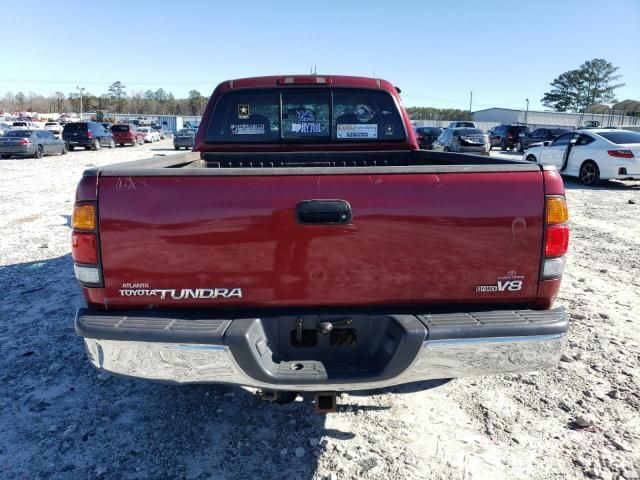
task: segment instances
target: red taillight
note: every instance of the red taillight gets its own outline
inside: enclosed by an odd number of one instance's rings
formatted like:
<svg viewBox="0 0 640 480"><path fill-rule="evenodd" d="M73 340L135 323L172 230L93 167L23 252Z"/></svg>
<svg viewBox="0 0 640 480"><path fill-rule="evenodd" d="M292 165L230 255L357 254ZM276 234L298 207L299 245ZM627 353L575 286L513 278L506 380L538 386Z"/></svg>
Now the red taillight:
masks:
<svg viewBox="0 0 640 480"><path fill-rule="evenodd" d="M559 257L567 253L569 241L569 227L566 225L555 225L546 227L546 235L544 251L545 257Z"/></svg>
<svg viewBox="0 0 640 480"><path fill-rule="evenodd" d="M513 138L513 134L509 132L507 134L507 138Z"/></svg>
<svg viewBox="0 0 640 480"><path fill-rule="evenodd" d="M21 138L18 143L21 145L28 145L32 143L30 139L25 138Z"/></svg>
<svg viewBox="0 0 640 480"><path fill-rule="evenodd" d="M91 139L92 138L93 138L92 132L91 131L87 131L87 138Z"/></svg>
<svg viewBox="0 0 640 480"><path fill-rule="evenodd" d="M616 150L608 150L607 152L609 156L621 158L633 158L634 156L633 152L631 150L625 149L620 149Z"/></svg>
<svg viewBox="0 0 640 480"><path fill-rule="evenodd" d="M72 232L72 258L79 263L96 264L98 256L97 253L97 239L95 234L91 233L82 233Z"/></svg>

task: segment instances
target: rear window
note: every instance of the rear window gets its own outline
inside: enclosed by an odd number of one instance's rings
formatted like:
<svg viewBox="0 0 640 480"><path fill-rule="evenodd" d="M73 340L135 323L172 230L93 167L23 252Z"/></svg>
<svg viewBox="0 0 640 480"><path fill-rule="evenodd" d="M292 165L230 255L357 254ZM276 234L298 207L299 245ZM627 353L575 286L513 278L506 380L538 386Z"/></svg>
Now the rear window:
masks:
<svg viewBox="0 0 640 480"><path fill-rule="evenodd" d="M58 124L54 122L48 122L44 125L47 126L57 126Z"/></svg>
<svg viewBox="0 0 640 480"><path fill-rule="evenodd" d="M570 130L566 129L551 129L550 131L551 135L558 136L568 132L570 132Z"/></svg>
<svg viewBox="0 0 640 480"><path fill-rule="evenodd" d="M86 131L87 129L87 123L69 123L64 126L64 131L68 132L71 131Z"/></svg>
<svg viewBox="0 0 640 480"><path fill-rule="evenodd" d="M388 93L381 91L357 89L336 89L332 91L313 89L270 89L229 92L220 97L216 104L206 132L206 142L267 143L297 141L358 141L404 140L406 136L402 119L392 98Z"/></svg>
<svg viewBox="0 0 640 480"><path fill-rule="evenodd" d="M459 129L454 131L454 136L469 135L479 134L483 134L483 131L479 129L473 128L466 128L462 129Z"/></svg>
<svg viewBox="0 0 640 480"><path fill-rule="evenodd" d="M7 132L6 132L4 136L5 137L29 137L32 135L33 131L29 130L11 130Z"/></svg>
<svg viewBox="0 0 640 480"><path fill-rule="evenodd" d="M194 135L196 131L195 129L181 129L176 133L179 135Z"/></svg>
<svg viewBox="0 0 640 480"><path fill-rule="evenodd" d="M25 122L13 122L13 126L15 127L16 126L25 126L28 124Z"/></svg>
<svg viewBox="0 0 640 480"><path fill-rule="evenodd" d="M529 133L528 132L531 130L526 126L512 126L508 129L516 133L525 132Z"/></svg>
<svg viewBox="0 0 640 480"><path fill-rule="evenodd" d="M640 144L640 133L631 131L612 131L610 132L602 132L596 133L600 136L614 143L619 144Z"/></svg>
<svg viewBox="0 0 640 480"><path fill-rule="evenodd" d="M127 125L114 125L111 127L111 131L114 132L128 132L130 129L131 128Z"/></svg>

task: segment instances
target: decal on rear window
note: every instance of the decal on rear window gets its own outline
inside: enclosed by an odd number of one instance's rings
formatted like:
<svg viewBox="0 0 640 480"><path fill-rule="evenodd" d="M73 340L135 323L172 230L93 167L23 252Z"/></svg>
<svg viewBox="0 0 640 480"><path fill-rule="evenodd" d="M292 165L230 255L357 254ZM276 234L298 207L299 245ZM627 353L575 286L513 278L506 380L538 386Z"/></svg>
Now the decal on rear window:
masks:
<svg viewBox="0 0 640 480"><path fill-rule="evenodd" d="M261 135L265 133L265 128L264 124L240 124L236 125L230 125L232 135Z"/></svg>
<svg viewBox="0 0 640 480"><path fill-rule="evenodd" d="M337 127L337 139L350 139L373 138L377 138L378 134L378 124L339 124Z"/></svg>
<svg viewBox="0 0 640 480"><path fill-rule="evenodd" d="M237 111L238 111L237 115L239 119L249 119L250 115L250 106L247 104L238 104Z"/></svg>

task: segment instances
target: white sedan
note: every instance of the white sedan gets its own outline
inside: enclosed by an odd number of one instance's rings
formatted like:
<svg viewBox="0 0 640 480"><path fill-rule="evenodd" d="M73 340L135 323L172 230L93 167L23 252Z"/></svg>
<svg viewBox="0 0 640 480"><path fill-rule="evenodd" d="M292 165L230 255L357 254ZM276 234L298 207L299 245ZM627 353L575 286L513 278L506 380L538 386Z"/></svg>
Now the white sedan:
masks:
<svg viewBox="0 0 640 480"><path fill-rule="evenodd" d="M158 141L160 141L160 136L158 132L152 128L148 127L140 127L139 130L143 133L144 137L144 142L151 143Z"/></svg>
<svg viewBox="0 0 640 480"><path fill-rule="evenodd" d="M614 179L640 179L640 133L632 131L616 129L585 129L563 134L551 141L538 146L534 146L526 150L524 155L526 160L553 165L564 175L578 177L583 184L592 185L601 180Z"/></svg>

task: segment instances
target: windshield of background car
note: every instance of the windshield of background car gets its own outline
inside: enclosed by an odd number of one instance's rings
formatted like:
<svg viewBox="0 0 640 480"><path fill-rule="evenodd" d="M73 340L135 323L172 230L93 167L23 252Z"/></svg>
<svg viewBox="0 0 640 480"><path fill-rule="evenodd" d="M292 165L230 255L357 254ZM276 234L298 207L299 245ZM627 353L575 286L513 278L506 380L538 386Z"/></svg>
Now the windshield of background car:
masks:
<svg viewBox="0 0 640 480"><path fill-rule="evenodd" d="M473 128L468 128L464 129L454 130L454 136L474 135L483 134L482 130Z"/></svg>
<svg viewBox="0 0 640 480"><path fill-rule="evenodd" d="M517 134L522 132L525 133L527 133L531 130L526 126L513 126L511 127L510 127L513 132Z"/></svg>
<svg viewBox="0 0 640 480"><path fill-rule="evenodd" d="M4 136L5 137L22 137L24 138L29 137L32 135L33 131L27 130L11 130L7 132L6 132Z"/></svg>
<svg viewBox="0 0 640 480"><path fill-rule="evenodd" d="M125 132L129 132L130 128L128 125L114 125L111 127L111 131L114 132L118 132L122 133Z"/></svg>
<svg viewBox="0 0 640 480"><path fill-rule="evenodd" d="M221 95L216 103L205 134L205 141L212 142L266 143L297 141L337 142L346 141L354 142L404 140L406 136L401 116L391 95L384 91L346 88L330 90L298 88L294 89L274 89L235 91Z"/></svg>
<svg viewBox="0 0 640 480"><path fill-rule="evenodd" d="M196 131L195 129L182 129L177 132L178 135L195 135Z"/></svg>
<svg viewBox="0 0 640 480"><path fill-rule="evenodd" d="M619 144L640 144L640 133L631 131L612 131L608 132L600 132L596 134L614 143Z"/></svg>

